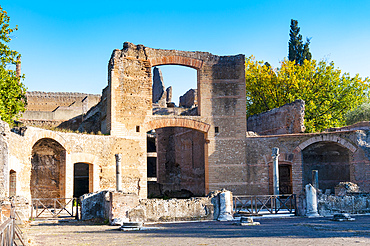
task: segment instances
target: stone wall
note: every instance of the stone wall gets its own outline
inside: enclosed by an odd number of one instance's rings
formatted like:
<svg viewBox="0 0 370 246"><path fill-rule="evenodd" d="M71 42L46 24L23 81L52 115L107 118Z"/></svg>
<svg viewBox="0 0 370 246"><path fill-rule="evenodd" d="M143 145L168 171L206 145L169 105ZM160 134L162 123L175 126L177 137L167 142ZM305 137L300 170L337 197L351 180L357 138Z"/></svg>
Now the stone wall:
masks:
<svg viewBox="0 0 370 246"><path fill-rule="evenodd" d="M268 188L272 178L270 166L272 162L271 153L273 147L278 147L280 150L279 165L286 165L290 170L290 178L293 193L299 194L303 188L307 183L311 183L311 168L305 168L305 163L310 163L309 159L305 158L304 151L319 143L324 143L320 148L315 150L317 154L318 159L312 162L319 168L319 182L331 181L334 174L340 170L332 170L330 165L335 165L335 159L326 161L325 158L331 155L336 155L335 152L323 154L327 148L328 144L345 151L342 155L340 163L349 168L349 180L342 180L338 177L336 182L345 181L350 181L359 184L362 189L366 192L370 192L369 174L370 162L365 147L360 147L359 143L364 143L362 139L366 138L366 134L362 131L348 131L344 132L321 133L303 134L275 135L268 136L248 137L246 140L247 165L243 175L236 172L232 172L231 167L225 170L237 180L242 179L244 174L245 179L248 184L245 189L246 194L271 194L272 190ZM233 194L241 194L234 191ZM337 185L332 182L331 186ZM336 151L334 148L330 150Z"/></svg>
<svg viewBox="0 0 370 246"><path fill-rule="evenodd" d="M271 192L271 148L280 147L279 163L285 167L285 185L291 187L292 192L298 194L309 179L311 168L304 168L317 161L309 161L311 152L327 158L336 156L336 152L342 152L341 166L349 170L349 181L359 184L366 191L370 191L370 129L362 128L310 134L297 134L303 131L303 115L304 103L299 101L265 113L256 118L255 123L260 129L255 131L266 136L246 135L245 100L245 55L227 56L218 56L205 52L194 52L154 49L125 42L122 50L113 50L108 69L108 86L104 89L100 103L86 112L82 109L85 125L81 126L83 131L94 127L111 136L56 132L29 127L11 132L6 124L1 123L0 147L0 192L5 196L9 195L10 183L9 179L10 171L16 176L15 194L31 199L31 190L37 188L37 183L31 181L33 170L40 167L46 169L59 158L59 171L46 176L50 183L57 181L58 196L73 197L74 181L73 167L75 163L89 164L89 192L116 188L115 154L122 154L122 192L136 194L141 200L147 198L147 132L156 129L174 128L170 136L157 151L161 162L166 167L159 170L158 180L164 184L169 180L168 187L173 186L175 190L183 188L197 194L206 194L211 190L228 189L236 195L251 194L267 194ZM153 115L151 67L170 64L187 66L197 70L197 83L198 107L194 115ZM46 139L54 141L62 147L59 152L66 152L62 155L53 153L53 148L42 149L37 143ZM321 174L330 175L330 168L336 164L319 160L322 167ZM35 101L31 106L40 110L48 110L56 106L47 104L37 106L40 101ZM336 147L329 150L333 154L323 154L328 145ZM42 161L32 161L34 155ZM47 103L48 97L41 93ZM65 104L59 106L68 107L67 99ZM59 104L65 101L57 99ZM281 132L285 134L273 135ZM54 99L50 96L51 103Z"/></svg>
<svg viewBox="0 0 370 246"><path fill-rule="evenodd" d="M27 103L26 111L22 115L22 117L18 120L25 125L43 127L56 127L62 123L75 117L87 113L89 109L95 105L100 101L101 97L100 95L81 93L57 92L46 92L34 91L26 93Z"/></svg>
<svg viewBox="0 0 370 246"><path fill-rule="evenodd" d="M286 134L301 133L305 131L304 120L304 110L305 104L303 100L297 100L292 103L255 115L250 116L247 120L247 125L248 131L253 131L260 135L273 135Z"/></svg>
<svg viewBox="0 0 370 246"><path fill-rule="evenodd" d="M171 199L167 200L157 199L146 199L140 200L140 205L128 214L132 216L135 221L135 217L140 220L140 217L134 215L139 214L145 214L144 221L176 221L199 220L213 220L213 206L210 198L204 197L194 197L189 199ZM140 213L141 209L144 213Z"/></svg>
<svg viewBox="0 0 370 246"><path fill-rule="evenodd" d="M318 196L318 211L321 216L325 216L332 215L338 213L363 214L370 212L370 194L348 195L344 196L324 195L322 194Z"/></svg>
<svg viewBox="0 0 370 246"><path fill-rule="evenodd" d="M7 139L1 139L0 144L3 145L9 143L8 150L4 149L1 150L3 155L1 168L2 172L0 178L6 181L2 183L4 196L8 196L9 192L9 174L12 169L16 175L16 195L20 195L25 197L30 200L32 195L37 196L42 194L32 193L41 188L51 194L46 196L72 197L74 188L74 176L73 172L75 163L84 163L89 164L89 191L92 192L104 189L115 188L116 183L115 154L122 153L122 163L123 163L121 172L122 176L122 187L123 191L139 195L141 197L146 198L146 186L142 187L140 182L144 175L136 168L139 164L135 149L139 148L140 143L133 139L118 138L110 136L55 132L31 127L27 127L21 132L11 132L8 128L4 133ZM56 167L54 163L58 163L59 168L50 168L50 166ZM57 150L58 153L53 153Z"/></svg>
<svg viewBox="0 0 370 246"><path fill-rule="evenodd" d="M196 107L198 103L197 102L197 90L193 89L189 89L183 96L180 96L179 103L180 101L179 106L182 107L189 108Z"/></svg>
<svg viewBox="0 0 370 246"><path fill-rule="evenodd" d="M107 219L109 218L110 208L110 192L106 190L104 191L86 194L82 196L81 197L81 219L84 220L99 219L97 218L103 219Z"/></svg>
<svg viewBox="0 0 370 246"><path fill-rule="evenodd" d="M237 188L241 193L247 184L241 179L236 180L233 176L224 173L225 167L229 166L238 173L242 173L245 168L245 135L246 129L245 106L245 55L225 56L218 56L205 52L193 52L174 50L165 50L149 48L142 45L136 45L126 42L121 50L114 50L110 59L108 71L107 115L105 129L113 136L117 136L139 140L142 147L136 150L137 157L141 165L136 167L145 175L146 171L146 132L153 129L156 121L164 122L163 127L186 127L188 121L200 122L209 126L205 133L207 145L205 167L205 189L206 193L210 190L233 187ZM198 105L197 116L160 116L152 114L152 79L151 68L160 65L181 65L197 69L198 99ZM139 183L142 188L146 187L146 176ZM172 125L173 120L177 121L179 125Z"/></svg>
<svg viewBox="0 0 370 246"><path fill-rule="evenodd" d="M27 102L27 111L44 111L51 112L55 110L59 107L64 107L69 108L73 107L80 108L86 112L90 108L98 103L100 100L101 95L93 94L80 93L66 92L51 92L31 91L26 92Z"/></svg>
<svg viewBox="0 0 370 246"><path fill-rule="evenodd" d="M210 197L196 197L189 199L171 199L167 200L159 199L141 199L136 195L113 191L104 191L102 192L89 194L82 196L82 206L81 210L82 220L87 220L95 218L99 218L103 220L109 219L112 224L115 220L126 221L153 221L177 221L198 220L213 219L213 206Z"/></svg>
<svg viewBox="0 0 370 246"><path fill-rule="evenodd" d="M29 220L31 213L31 205L29 201L29 200L24 197L19 196L15 196L10 198L6 198L4 197L0 198L0 224L10 217L12 204L14 205L16 216L17 223L29 221Z"/></svg>
<svg viewBox="0 0 370 246"><path fill-rule="evenodd" d="M9 135L10 131L9 126L8 124L0 120L0 197L4 197L8 195L8 187L9 179L8 174L10 170L9 169L9 154L8 156L9 150Z"/></svg>

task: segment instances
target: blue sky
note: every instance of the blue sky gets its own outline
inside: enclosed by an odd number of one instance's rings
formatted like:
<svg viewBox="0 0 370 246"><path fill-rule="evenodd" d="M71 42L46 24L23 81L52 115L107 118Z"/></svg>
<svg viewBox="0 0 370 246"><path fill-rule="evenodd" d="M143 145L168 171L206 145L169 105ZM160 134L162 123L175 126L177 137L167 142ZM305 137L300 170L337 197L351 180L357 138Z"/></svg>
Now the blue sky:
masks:
<svg viewBox="0 0 370 246"><path fill-rule="evenodd" d="M313 58L318 60L325 59L332 62L344 72L349 72L353 77L357 72L362 77L370 77L370 50L369 46L370 34L370 18L368 14L370 7L370 1L297 1L190 1L68 1L50 1L2 0L0 4L11 18L11 26L18 25L19 30L12 34L13 39L9 46L22 54L22 72L26 75L25 83L29 90L98 93L107 85L107 64L113 49L121 49L124 41L155 48L210 52L217 55L234 55L238 54L253 55L259 60L267 61L275 67L287 56L290 19L298 20L302 36L312 38L310 48ZM191 69L175 66L161 66L165 84L174 86L174 101L177 105L179 95L196 86L196 71Z"/></svg>

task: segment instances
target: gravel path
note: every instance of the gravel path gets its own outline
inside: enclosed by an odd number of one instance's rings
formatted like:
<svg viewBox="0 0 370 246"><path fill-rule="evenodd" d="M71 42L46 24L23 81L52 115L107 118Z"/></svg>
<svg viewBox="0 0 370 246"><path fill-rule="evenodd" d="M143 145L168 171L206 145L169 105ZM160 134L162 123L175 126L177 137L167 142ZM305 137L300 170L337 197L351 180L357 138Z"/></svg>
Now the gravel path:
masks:
<svg viewBox="0 0 370 246"><path fill-rule="evenodd" d="M355 221L336 222L332 221L327 218L318 218L312 219L295 217L293 218L259 218L253 220L258 221L262 224L258 226L239 226L235 225L231 222L218 222L214 221L200 222L169 223L155 224L146 224L147 227L155 227L157 230L135 231L120 231L118 226L96 225L73 221L73 220L55 223L40 223L36 225L31 225L23 229L32 245L96 245L100 246L111 245L205 245L225 245L229 246L236 245L294 245L298 246L303 245L370 245L370 216L354 216Z"/></svg>

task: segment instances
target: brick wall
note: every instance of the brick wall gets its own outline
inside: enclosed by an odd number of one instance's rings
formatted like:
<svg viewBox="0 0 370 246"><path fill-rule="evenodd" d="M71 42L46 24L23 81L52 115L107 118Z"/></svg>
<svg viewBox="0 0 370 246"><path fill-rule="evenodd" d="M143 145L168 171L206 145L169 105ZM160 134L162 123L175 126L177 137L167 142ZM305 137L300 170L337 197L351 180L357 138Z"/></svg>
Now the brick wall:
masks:
<svg viewBox="0 0 370 246"><path fill-rule="evenodd" d="M304 110L305 104L303 100L297 100L292 103L255 115L250 116L247 120L247 125L248 131L253 131L260 135L273 135L286 134L301 133L305 131L304 120Z"/></svg>
<svg viewBox="0 0 370 246"><path fill-rule="evenodd" d="M234 176L221 172L227 164L231 166L235 172L242 173L245 168L245 149L244 142L246 129L245 106L245 55L227 56L218 56L205 52L190 52L186 51L154 49L125 42L122 49L113 51L109 64L108 75L107 112L106 129L111 135L140 140L142 147L136 150L139 161L143 165L136 167L146 173L146 151L145 147L147 130L156 129L148 127L149 123L161 118L160 116L152 115L152 80L151 67L159 65L182 65L196 69L198 76L197 100L198 104L198 116L172 116L178 123L191 122L189 119L197 121L209 126L206 132L202 132L207 136L207 144L205 152L205 188L206 192L213 189L236 187L241 191L247 183L239 180L235 182ZM144 176L141 185L147 182ZM238 156L230 156L236 152ZM161 127L174 126L172 125L165 125Z"/></svg>

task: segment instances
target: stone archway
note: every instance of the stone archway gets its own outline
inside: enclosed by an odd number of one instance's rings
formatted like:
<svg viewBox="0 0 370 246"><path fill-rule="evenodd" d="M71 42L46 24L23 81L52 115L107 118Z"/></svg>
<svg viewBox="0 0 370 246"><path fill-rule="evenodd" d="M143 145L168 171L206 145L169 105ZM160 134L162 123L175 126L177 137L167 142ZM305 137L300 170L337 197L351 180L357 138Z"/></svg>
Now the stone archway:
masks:
<svg viewBox="0 0 370 246"><path fill-rule="evenodd" d="M59 198L65 196L66 168L66 151L64 147L58 142L53 139L49 138L42 138L35 143L32 148L32 152L31 165L32 165L30 186L32 198Z"/></svg>
<svg viewBox="0 0 370 246"><path fill-rule="evenodd" d="M171 55L169 56L165 56L149 58L149 62L152 67L156 66L165 65L180 65L190 67L198 70L202 67L203 63L203 61L199 59L193 59L195 58L181 56L175 55Z"/></svg>
<svg viewBox="0 0 370 246"><path fill-rule="evenodd" d="M208 167L207 144L207 133L199 130L207 129L206 125L197 128L183 127L185 124L175 124L174 121L167 121L170 124L165 124L166 121L158 121L148 124L153 127L152 131L148 132L148 156L147 160L148 170L148 197L162 196L184 198L188 196L202 196L208 193L208 178L207 171Z"/></svg>
<svg viewBox="0 0 370 246"><path fill-rule="evenodd" d="M353 144L335 134L322 134L309 139L300 144L295 150L297 158L296 163L301 165L301 172L302 188L308 183L312 183L312 170L319 170L319 188L324 190L329 189L334 193L334 188L340 181L351 181L352 173L351 174L352 158L357 149Z"/></svg>
<svg viewBox="0 0 370 246"><path fill-rule="evenodd" d="M209 130L210 129L210 125L206 123L196 120L184 118L177 118L171 117L173 118L159 118L157 119L155 118L148 122L143 126L145 132L149 131L149 130L167 127L181 127L193 129L206 134Z"/></svg>
<svg viewBox="0 0 370 246"><path fill-rule="evenodd" d="M180 122L190 123L207 122L206 129L194 126L174 124L170 127L184 127L198 130L206 134L206 140L205 157L207 165L205 167L205 179L213 182L206 182L206 191L225 188L238 192L245 190L246 181L236 182L235 175L242 175L246 160L245 148L242 147L246 131L245 102L245 55L219 56L206 52L153 49L142 45L135 45L126 41L121 49L114 49L108 67L108 85L104 91L106 98L106 116L102 125L103 133L108 133L116 137L121 137L139 142L140 146L137 150L140 161L139 169L146 171L146 132L159 126L149 124L156 124L160 118L170 122L178 121L178 118L185 118ZM197 104L197 114L193 116L172 116L173 120L168 117L154 117L152 101L152 67L160 65L180 65L189 67L197 70ZM223 171L223 167L231 164L233 175L229 175ZM140 180L140 187L146 187L147 178L143 176ZM230 158L229 153L238 153L238 158ZM168 127L172 123L165 123L163 127ZM143 197L147 194L140 193Z"/></svg>
<svg viewBox="0 0 370 246"><path fill-rule="evenodd" d="M334 187L340 182L347 182L351 181L350 176L350 167L351 163L350 159L350 150L336 143L323 141L314 143L308 146L302 150L302 167L303 185L310 183L312 184L312 170L318 170L319 182L319 188L323 190L330 189L333 194L334 192Z"/></svg>

